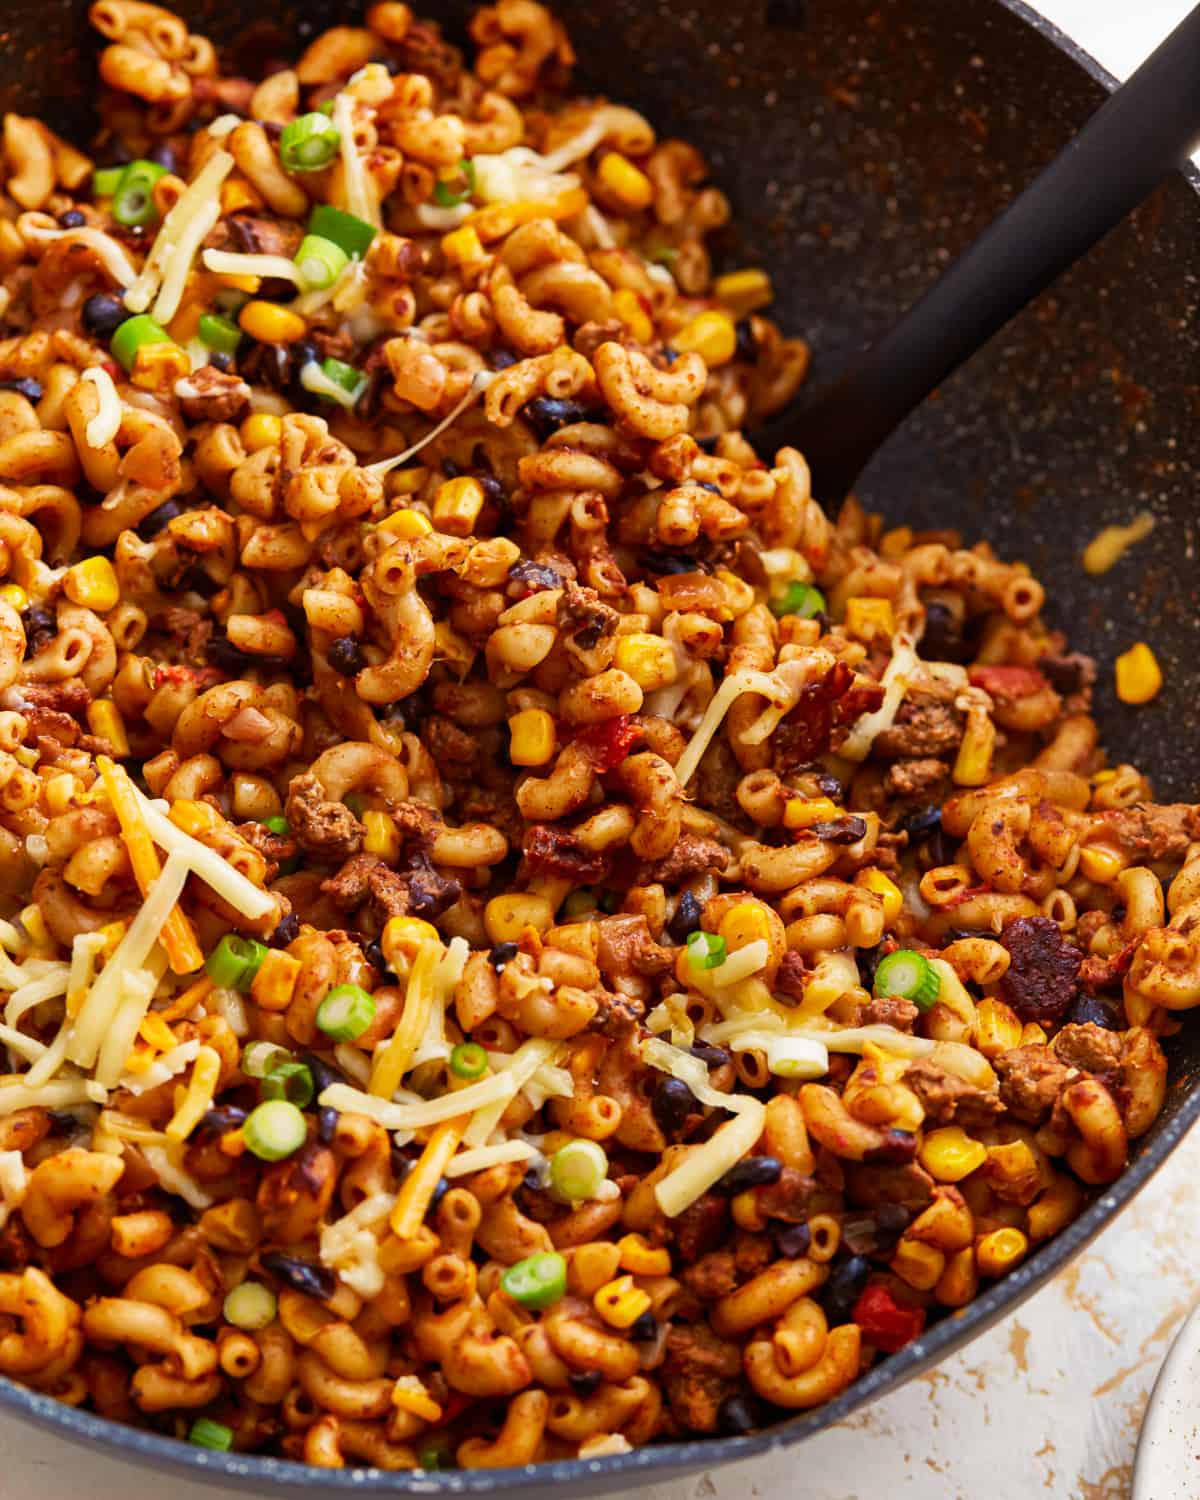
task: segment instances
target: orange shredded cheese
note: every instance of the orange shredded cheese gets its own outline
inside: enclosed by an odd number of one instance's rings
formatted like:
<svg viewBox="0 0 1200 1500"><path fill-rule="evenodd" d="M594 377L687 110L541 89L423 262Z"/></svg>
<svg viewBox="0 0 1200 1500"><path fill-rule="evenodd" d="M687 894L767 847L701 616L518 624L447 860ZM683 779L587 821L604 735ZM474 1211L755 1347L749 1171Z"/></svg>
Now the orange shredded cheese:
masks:
<svg viewBox="0 0 1200 1500"><path fill-rule="evenodd" d="M390 1217L391 1230L401 1241L413 1238L421 1228L434 1193L446 1167L457 1149L470 1116L463 1115L439 1124L432 1130L419 1159L402 1184Z"/></svg>

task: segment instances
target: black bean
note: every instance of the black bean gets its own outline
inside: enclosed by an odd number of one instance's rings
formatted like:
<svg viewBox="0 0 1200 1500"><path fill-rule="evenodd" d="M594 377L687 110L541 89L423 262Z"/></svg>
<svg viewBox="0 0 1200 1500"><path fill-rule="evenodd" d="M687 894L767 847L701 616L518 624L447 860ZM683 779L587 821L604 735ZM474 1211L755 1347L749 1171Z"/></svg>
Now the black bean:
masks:
<svg viewBox="0 0 1200 1500"><path fill-rule="evenodd" d="M685 942L690 934L699 928L702 912L702 905L694 893L686 890L678 901L675 912L668 925L668 934L673 942L681 944Z"/></svg>
<svg viewBox="0 0 1200 1500"><path fill-rule="evenodd" d="M654 1120L668 1139L674 1139L682 1128L688 1116L696 1106L695 1099L687 1085L681 1080L668 1076L658 1084L651 1099L651 1110Z"/></svg>
<svg viewBox="0 0 1200 1500"><path fill-rule="evenodd" d="M587 413L583 406L573 401L555 398L539 397L526 404L523 413L543 442L563 426L585 420Z"/></svg>
<svg viewBox="0 0 1200 1500"><path fill-rule="evenodd" d="M669 345L664 345L661 352L661 356L665 365L669 368L679 359L679 352Z"/></svg>
<svg viewBox="0 0 1200 1500"><path fill-rule="evenodd" d="M730 1053L725 1049L717 1045L700 1041L692 1044L689 1049L692 1055L701 1059L710 1068L723 1066L730 1061Z"/></svg>
<svg viewBox="0 0 1200 1500"><path fill-rule="evenodd" d="M57 623L55 613L42 606L36 606L23 612L21 616L26 638L26 658L36 656L50 640L57 636Z"/></svg>
<svg viewBox="0 0 1200 1500"><path fill-rule="evenodd" d="M807 831L818 839L836 844L849 844L856 843L865 836L867 829L866 821L859 817L854 816L834 821L817 823L810 826Z"/></svg>
<svg viewBox="0 0 1200 1500"><path fill-rule="evenodd" d="M300 1060L309 1070L312 1076L314 1088L314 1099L318 1099L325 1090L333 1086L345 1084L347 1080L344 1074L312 1052L307 1052L301 1055Z"/></svg>
<svg viewBox="0 0 1200 1500"><path fill-rule="evenodd" d="M222 373L231 373L234 365L233 356L229 353L221 351L213 351L209 353L208 364Z"/></svg>
<svg viewBox="0 0 1200 1500"><path fill-rule="evenodd" d="M811 1243L811 1232L807 1224L786 1224L771 1220L768 1225L769 1236L778 1255L786 1259L795 1259L806 1255Z"/></svg>
<svg viewBox="0 0 1200 1500"><path fill-rule="evenodd" d="M508 581L526 586L530 593L543 589L552 589L562 587L563 578L553 566L538 563L532 560L524 560L513 565L508 572Z"/></svg>
<svg viewBox="0 0 1200 1500"><path fill-rule="evenodd" d="M638 555L638 562L643 571L653 575L664 576L703 571L696 559L686 554L675 555L670 553L645 551Z"/></svg>
<svg viewBox="0 0 1200 1500"><path fill-rule="evenodd" d="M651 1342L657 1338L659 1326L652 1312L648 1311L638 1317L628 1330L628 1335L632 1342L637 1343Z"/></svg>
<svg viewBox="0 0 1200 1500"><path fill-rule="evenodd" d="M235 1105L223 1105L209 1110L201 1119L199 1129L202 1134L222 1134L237 1128L245 1121L248 1111Z"/></svg>
<svg viewBox="0 0 1200 1500"><path fill-rule="evenodd" d="M783 1164L776 1158L764 1155L747 1157L730 1168L714 1185L714 1191L731 1197L755 1187L773 1184L781 1178Z"/></svg>
<svg viewBox="0 0 1200 1500"><path fill-rule="evenodd" d="M497 349L490 352L487 357L491 368L496 371L504 370L519 362L519 356L513 352L505 349Z"/></svg>
<svg viewBox="0 0 1200 1500"><path fill-rule="evenodd" d="M516 956L518 949L516 942L501 942L493 947L489 954L489 962L497 973L502 972L506 964Z"/></svg>
<svg viewBox="0 0 1200 1500"><path fill-rule="evenodd" d="M69 209L58 216L58 224L64 229L80 228L86 225L87 221L86 215L78 209Z"/></svg>
<svg viewBox="0 0 1200 1500"><path fill-rule="evenodd" d="M926 843L926 855L935 867L952 863L960 841L949 835L940 825Z"/></svg>
<svg viewBox="0 0 1200 1500"><path fill-rule="evenodd" d="M138 536L143 540L149 540L160 533L171 520L183 513L184 507L177 498L172 497L143 518L136 528Z"/></svg>
<svg viewBox="0 0 1200 1500"><path fill-rule="evenodd" d="M293 911L282 918L268 939L269 946L276 947L285 947L299 936L301 923L298 914Z"/></svg>
<svg viewBox="0 0 1200 1500"><path fill-rule="evenodd" d="M86 299L82 309L82 323L85 331L97 338L106 342L110 339L117 329L129 316L121 296L98 292Z"/></svg>
<svg viewBox="0 0 1200 1500"><path fill-rule="evenodd" d="M715 494L721 495L720 487L715 483L708 481L697 481L698 487Z"/></svg>
<svg viewBox="0 0 1200 1500"><path fill-rule="evenodd" d="M920 645L922 657L929 660L960 662L965 661L962 625L956 613L947 605L937 601L931 601L925 605L925 626Z"/></svg>
<svg viewBox="0 0 1200 1500"><path fill-rule="evenodd" d="M489 502L499 504L506 500L507 495L503 485L497 477L491 474L482 474L477 478L486 497Z"/></svg>
<svg viewBox="0 0 1200 1500"><path fill-rule="evenodd" d="M744 1395L736 1394L725 1397L718 1406L717 1419L719 1431L726 1435L741 1435L753 1430L759 1424L750 1403Z"/></svg>
<svg viewBox="0 0 1200 1500"><path fill-rule="evenodd" d="M350 676L359 672L366 664L359 641L351 634L334 640L328 649L327 658L329 665L342 676Z"/></svg>
<svg viewBox="0 0 1200 1500"><path fill-rule="evenodd" d="M447 1178L443 1177L439 1180L432 1193L427 1213L436 1210L442 1199L449 1189L451 1184Z"/></svg>
<svg viewBox="0 0 1200 1500"><path fill-rule="evenodd" d="M815 776L816 783L820 791L825 795L836 801L840 801L844 795L844 787L842 781L833 773L822 769L817 772Z"/></svg>
<svg viewBox="0 0 1200 1500"><path fill-rule="evenodd" d="M911 1161L916 1153L916 1136L911 1132L898 1129L889 1129L884 1132L882 1144L867 1151L864 1160L874 1163L901 1165Z"/></svg>
<svg viewBox="0 0 1200 1500"><path fill-rule="evenodd" d="M941 809L939 805L929 804L912 810L903 817L897 826L897 831L908 835L910 842L914 844L928 837L941 827Z"/></svg>
<svg viewBox="0 0 1200 1500"><path fill-rule="evenodd" d="M47 1118L51 1128L51 1134L71 1134L77 1129L79 1122L73 1114L65 1111L47 1110Z"/></svg>
<svg viewBox="0 0 1200 1500"><path fill-rule="evenodd" d="M873 989L875 972L883 956L880 943L868 948L858 949L855 955L861 983L869 992Z"/></svg>
<svg viewBox="0 0 1200 1500"><path fill-rule="evenodd" d="M714 434L704 438L697 439L697 444L700 449L707 454L714 455L718 439L718 435Z"/></svg>
<svg viewBox="0 0 1200 1500"><path fill-rule="evenodd" d="M32 378L17 379L0 381L0 390L11 391L21 395L31 403L35 404L41 400L43 395L43 387L38 381Z"/></svg>
<svg viewBox="0 0 1200 1500"><path fill-rule="evenodd" d="M542 1175L535 1166L527 1169L522 1179L522 1187L532 1192L539 1192L543 1190Z"/></svg>
<svg viewBox="0 0 1200 1500"><path fill-rule="evenodd" d="M395 981L397 977L391 969L378 939L372 939L364 949L364 955L370 965L384 978Z"/></svg>
<svg viewBox="0 0 1200 1500"><path fill-rule="evenodd" d="M1075 1002L1066 1018L1069 1023L1078 1024L1093 1024L1108 1030L1120 1030L1123 1023L1115 1003L1101 997L1083 993Z"/></svg>
<svg viewBox="0 0 1200 1500"><path fill-rule="evenodd" d="M749 318L744 318L736 324L736 353L737 357L749 363L753 364L757 362L759 351L758 341Z"/></svg>
<svg viewBox="0 0 1200 1500"><path fill-rule="evenodd" d="M148 159L163 167L169 172L176 172L178 164L176 154L172 147L165 142L159 142L150 151Z"/></svg>
<svg viewBox="0 0 1200 1500"><path fill-rule="evenodd" d="M596 1391L602 1382L603 1377L599 1370L588 1370L586 1371L570 1371L568 1378L572 1389L581 1395L589 1395Z"/></svg>
<svg viewBox="0 0 1200 1500"><path fill-rule="evenodd" d="M278 1252L268 1252L260 1256L260 1262L263 1268L275 1275L294 1290L322 1301L326 1301L333 1296L336 1289L336 1280L333 1273L322 1266Z"/></svg>
<svg viewBox="0 0 1200 1500"><path fill-rule="evenodd" d="M827 1281L816 1295L825 1312L830 1325L838 1325L849 1321L852 1310L871 1272L871 1262L863 1255L849 1255L835 1265Z"/></svg>
<svg viewBox="0 0 1200 1500"><path fill-rule="evenodd" d="M338 1119L338 1111L331 1107L319 1107L318 1112L318 1122L317 1139L326 1146L332 1143L336 1130Z"/></svg>

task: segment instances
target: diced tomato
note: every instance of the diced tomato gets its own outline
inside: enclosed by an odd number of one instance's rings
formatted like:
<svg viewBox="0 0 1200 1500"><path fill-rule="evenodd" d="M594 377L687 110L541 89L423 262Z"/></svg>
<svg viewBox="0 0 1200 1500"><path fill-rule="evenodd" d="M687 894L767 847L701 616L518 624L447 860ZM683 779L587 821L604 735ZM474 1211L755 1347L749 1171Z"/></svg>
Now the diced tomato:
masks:
<svg viewBox="0 0 1200 1500"><path fill-rule="evenodd" d="M866 1287L856 1302L852 1314L853 1321L858 1324L865 1339L884 1352L893 1353L902 1348L923 1330L926 1315L923 1309L899 1305L883 1283L874 1283Z"/></svg>
<svg viewBox="0 0 1200 1500"><path fill-rule="evenodd" d="M195 668L182 664L162 664L155 667L154 685L156 689L166 684L192 683L201 690L222 681L222 674L215 667Z"/></svg>
<svg viewBox="0 0 1200 1500"><path fill-rule="evenodd" d="M587 750L597 773L602 774L613 769L625 759L640 736L641 730L632 721L629 715L621 714L603 722L589 726L575 735L575 741Z"/></svg>
<svg viewBox="0 0 1200 1500"><path fill-rule="evenodd" d="M968 668L968 677L970 682L997 697L1016 699L1034 695L1049 687L1049 682L1040 671L1032 667L1017 665L975 665Z"/></svg>
<svg viewBox="0 0 1200 1500"><path fill-rule="evenodd" d="M475 1398L456 1391L451 1391L446 1401L443 1405L443 1411L440 1425L449 1425L459 1416L474 1404Z"/></svg>

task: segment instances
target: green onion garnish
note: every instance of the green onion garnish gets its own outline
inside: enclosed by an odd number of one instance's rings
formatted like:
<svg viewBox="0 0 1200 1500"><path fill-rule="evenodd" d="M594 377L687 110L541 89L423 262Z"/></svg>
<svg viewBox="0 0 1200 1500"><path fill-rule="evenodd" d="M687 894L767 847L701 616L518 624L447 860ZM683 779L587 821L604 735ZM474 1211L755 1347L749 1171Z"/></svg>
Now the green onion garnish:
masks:
<svg viewBox="0 0 1200 1500"><path fill-rule="evenodd" d="M376 1005L373 996L358 985L346 983L336 986L327 993L316 1011L316 1026L332 1039L339 1042L355 1041L368 1030L375 1017Z"/></svg>
<svg viewBox="0 0 1200 1500"><path fill-rule="evenodd" d="M781 618L788 615L794 615L805 619L814 618L817 614L826 610L826 601L822 592L813 585L792 580L788 585L783 594L769 602L769 608L775 616Z"/></svg>
<svg viewBox="0 0 1200 1500"><path fill-rule="evenodd" d="M282 815L273 815L261 820L262 825L270 832L279 836L288 836L291 832L291 826L287 818Z"/></svg>
<svg viewBox="0 0 1200 1500"><path fill-rule="evenodd" d="M456 190L449 183L439 179L434 185L434 202L442 208L454 208L464 203L474 194L476 187L476 173L474 161L465 157L458 165L458 170L463 180L463 188Z"/></svg>
<svg viewBox="0 0 1200 1500"><path fill-rule="evenodd" d="M879 998L897 997L909 1000L922 1011L930 1009L940 996L941 978L926 958L915 951L902 949L889 954L881 960L876 970L873 989L874 995Z"/></svg>
<svg viewBox="0 0 1200 1500"><path fill-rule="evenodd" d="M290 1060L273 1065L261 1082L260 1089L261 1097L266 1100L285 1100L301 1109L311 1102L314 1094L314 1081L310 1069L302 1063Z"/></svg>
<svg viewBox="0 0 1200 1500"><path fill-rule="evenodd" d="M726 961L726 941L721 936L701 931L690 933L686 944L689 964L693 969L702 971L716 968Z"/></svg>
<svg viewBox="0 0 1200 1500"><path fill-rule="evenodd" d="M351 395L356 396L360 394L368 378L356 367L332 357L326 357L321 363L320 367L326 378Z"/></svg>
<svg viewBox="0 0 1200 1500"><path fill-rule="evenodd" d="M310 233L303 239L294 258L296 266L303 281L305 290L322 290L332 285L349 261L349 255L341 246L327 237Z"/></svg>
<svg viewBox="0 0 1200 1500"><path fill-rule="evenodd" d="M605 1151L598 1143L585 1139L576 1139L563 1146L549 1160L549 1185L552 1196L568 1204L592 1199L607 1175L608 1161Z"/></svg>
<svg viewBox="0 0 1200 1500"><path fill-rule="evenodd" d="M189 1442L195 1445L218 1451L229 1451L233 1446L234 1434L231 1428L207 1418L198 1418L193 1422L189 1432Z"/></svg>
<svg viewBox="0 0 1200 1500"><path fill-rule="evenodd" d="M240 1065L243 1073L248 1077L262 1079L275 1067L291 1060L291 1055L285 1048L269 1041L256 1040L247 1044L243 1050Z"/></svg>
<svg viewBox="0 0 1200 1500"><path fill-rule="evenodd" d="M484 1046L474 1042L465 1042L457 1045L451 1050L449 1061L449 1070L458 1078L471 1081L480 1077L487 1071L490 1062Z"/></svg>
<svg viewBox="0 0 1200 1500"><path fill-rule="evenodd" d="M246 1281L229 1292L224 1301L223 1314L226 1321L234 1326L247 1331L261 1331L274 1321L277 1310L277 1300L273 1292L261 1283Z"/></svg>
<svg viewBox="0 0 1200 1500"><path fill-rule="evenodd" d="M146 313L128 318L118 326L110 342L110 349L114 357L126 371L132 371L138 350L142 347L173 342L166 330Z"/></svg>
<svg viewBox="0 0 1200 1500"><path fill-rule="evenodd" d="M321 111L303 115L284 126L279 143L280 160L289 173L303 173L322 169L330 164L339 152L341 141L340 132Z"/></svg>
<svg viewBox="0 0 1200 1500"><path fill-rule="evenodd" d="M266 944L230 933L224 936L205 962L206 973L218 987L247 991L268 952Z"/></svg>
<svg viewBox="0 0 1200 1500"><path fill-rule="evenodd" d="M246 1147L252 1154L265 1161L280 1161L291 1155L303 1145L307 1137L307 1124L304 1116L296 1105L284 1099L273 1099L258 1105L243 1122L242 1131Z"/></svg>
<svg viewBox="0 0 1200 1500"><path fill-rule="evenodd" d="M378 231L374 226L361 219L325 204L314 206L307 227L308 234L324 237L342 249L347 256L353 259L360 259L365 255Z"/></svg>
<svg viewBox="0 0 1200 1500"><path fill-rule="evenodd" d="M147 160L136 160L126 167L112 196L111 211L116 222L128 227L146 226L158 218L153 199L153 187L166 173L166 167Z"/></svg>
<svg viewBox="0 0 1200 1500"><path fill-rule="evenodd" d="M93 196L97 198L112 197L116 191L126 170L124 166L95 169L92 180L92 188Z"/></svg>
<svg viewBox="0 0 1200 1500"><path fill-rule="evenodd" d="M209 348L219 353L234 354L243 336L242 330L232 321L218 314L206 313L199 317L197 328L198 338Z"/></svg>
<svg viewBox="0 0 1200 1500"><path fill-rule="evenodd" d="M534 1311L544 1309L562 1298L566 1290L566 1260L557 1252L541 1252L528 1257L510 1266L501 1277L502 1289L521 1306Z"/></svg>

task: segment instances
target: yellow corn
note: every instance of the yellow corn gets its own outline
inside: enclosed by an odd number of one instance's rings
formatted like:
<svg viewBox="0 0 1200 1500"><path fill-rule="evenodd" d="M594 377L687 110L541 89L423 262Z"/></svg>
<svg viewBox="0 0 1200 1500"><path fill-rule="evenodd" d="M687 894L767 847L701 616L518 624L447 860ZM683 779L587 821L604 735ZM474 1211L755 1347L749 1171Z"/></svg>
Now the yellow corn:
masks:
<svg viewBox="0 0 1200 1500"><path fill-rule="evenodd" d="M650 342L654 335L654 326L637 293L632 288L619 288L613 295L613 310L615 314L638 342L645 344Z"/></svg>
<svg viewBox="0 0 1200 1500"><path fill-rule="evenodd" d="M958 752L952 774L955 785L971 787L983 785L989 777L996 735L995 728L990 719L980 719L973 724L969 722Z"/></svg>
<svg viewBox="0 0 1200 1500"><path fill-rule="evenodd" d="M291 1001L302 965L299 959L281 949L270 949L264 958L251 983L250 994L262 1010L277 1013L287 1008Z"/></svg>
<svg viewBox="0 0 1200 1500"><path fill-rule="evenodd" d="M258 342L270 344L289 344L299 341L306 334L308 326L304 318L288 309L277 304L261 300L251 300L241 310L238 321L242 330Z"/></svg>
<svg viewBox="0 0 1200 1500"><path fill-rule="evenodd" d="M120 591L118 579L112 564L105 556L94 556L76 564L68 569L63 582L66 595L74 604L100 612L111 611L119 601Z"/></svg>
<svg viewBox="0 0 1200 1500"><path fill-rule="evenodd" d="M1163 684L1162 672L1151 648L1145 642L1139 642L1117 658L1115 664L1115 679L1117 696L1122 702L1132 705L1146 704L1158 694Z"/></svg>
<svg viewBox="0 0 1200 1500"><path fill-rule="evenodd" d="M99 930L104 940L104 944L101 950L101 956L106 960L112 956L124 936L127 929L124 921L115 921L104 926Z"/></svg>
<svg viewBox="0 0 1200 1500"><path fill-rule="evenodd" d="M727 952L733 952L755 941L770 941L771 930L767 914L760 905L751 901L741 901L730 907L720 922L719 935L725 940Z"/></svg>
<svg viewBox="0 0 1200 1500"><path fill-rule="evenodd" d="M19 613L24 611L28 606L28 597L24 589L13 582L0 587L0 599Z"/></svg>
<svg viewBox="0 0 1200 1500"><path fill-rule="evenodd" d="M1021 1023L1008 1005L992 996L980 1001L976 1008L977 1029L976 1046L988 1059L1020 1045Z"/></svg>
<svg viewBox="0 0 1200 1500"><path fill-rule="evenodd" d="M387 862L392 863L398 858L400 850L400 837L394 820L387 812L368 810L361 815L365 831L363 847L365 853L377 856Z"/></svg>
<svg viewBox="0 0 1200 1500"><path fill-rule="evenodd" d="M178 1040L170 1028L158 1013L150 1010L142 1020L139 1027L139 1036L151 1047L161 1052L165 1052L173 1049Z"/></svg>
<svg viewBox="0 0 1200 1500"><path fill-rule="evenodd" d="M864 643L869 643L880 637L890 639L895 631L894 613L890 599L865 596L857 596L846 600L844 623L847 632Z"/></svg>
<svg viewBox="0 0 1200 1500"><path fill-rule="evenodd" d="M460 266L470 265L483 259L486 254L477 229L471 225L464 225L442 237L441 246L444 256L453 264Z"/></svg>
<svg viewBox="0 0 1200 1500"><path fill-rule="evenodd" d="M448 621L437 621L434 628L436 659L457 671L464 677L474 663L477 653L476 649L467 638L455 631Z"/></svg>
<svg viewBox="0 0 1200 1500"><path fill-rule="evenodd" d="M256 209L262 206L262 201L248 183L241 179L234 179L225 181L220 190L220 204L222 218L244 209Z"/></svg>
<svg viewBox="0 0 1200 1500"><path fill-rule="evenodd" d="M124 722L119 710L110 700L97 700L88 705L86 715L89 727L94 735L107 741L118 757L127 757L131 752Z"/></svg>
<svg viewBox="0 0 1200 1500"><path fill-rule="evenodd" d="M715 279L713 286L714 296L739 319L768 305L773 299L772 283L767 272L756 268L749 268L723 274Z"/></svg>
<svg viewBox="0 0 1200 1500"><path fill-rule="evenodd" d="M519 711L508 719L510 734L510 759L515 766L539 766L547 764L554 754L556 738L555 723L549 712L543 709L532 708Z"/></svg>
<svg viewBox="0 0 1200 1500"><path fill-rule="evenodd" d="M1023 1026L1020 1041L1020 1046L1045 1046L1048 1041L1048 1036L1045 1030L1036 1022L1030 1022Z"/></svg>
<svg viewBox="0 0 1200 1500"><path fill-rule="evenodd" d="M653 202L654 194L653 184L645 174L625 157L615 152L608 152L602 159L597 170L597 178L622 207L635 211L646 208Z"/></svg>
<svg viewBox="0 0 1200 1500"><path fill-rule="evenodd" d="M568 1286L572 1293L589 1298L602 1286L614 1278L619 1268L621 1253L617 1245L607 1241L592 1241L576 1247L570 1256L568 1264Z"/></svg>
<svg viewBox="0 0 1200 1500"><path fill-rule="evenodd" d="M443 1408L429 1393L421 1380L416 1375L405 1375L397 1378L392 1391L392 1403L398 1409L409 1413L429 1423L437 1423L442 1419Z"/></svg>
<svg viewBox="0 0 1200 1500"><path fill-rule="evenodd" d="M677 668L674 650L665 638L653 634L637 632L618 637L615 650L615 665L634 679L644 692L650 692L670 685L676 680Z"/></svg>
<svg viewBox="0 0 1200 1500"><path fill-rule="evenodd" d="M279 443L282 436L282 419L276 414L261 412L252 414L243 420L239 430L243 445L250 454Z"/></svg>
<svg viewBox="0 0 1200 1500"><path fill-rule="evenodd" d="M736 333L733 322L727 313L706 309L670 339L672 347L681 353L697 352L710 368L730 362L736 350Z"/></svg>
<svg viewBox="0 0 1200 1500"><path fill-rule="evenodd" d="M471 476L460 476L444 482L438 490L433 507L433 523L438 530L453 536L465 537L471 534L485 502L485 493L479 481Z"/></svg>
<svg viewBox="0 0 1200 1500"><path fill-rule="evenodd" d="M517 892L492 897L484 909L484 926L491 944L507 941L518 941L526 926L533 926L539 933L545 931L553 924L554 910L549 898Z"/></svg>
<svg viewBox="0 0 1200 1500"><path fill-rule="evenodd" d="M869 869L859 872L855 879L855 884L872 892L882 899L885 924L890 925L896 921L903 909L903 897L899 888L888 876L878 869Z"/></svg>
<svg viewBox="0 0 1200 1500"><path fill-rule="evenodd" d="M907 1284L917 1290L930 1290L937 1284L945 1267L945 1256L942 1251L931 1245L911 1239L906 1236L899 1241L890 1264L890 1269Z"/></svg>
<svg viewBox="0 0 1200 1500"><path fill-rule="evenodd" d="M880 556L890 560L894 560L902 557L912 545L913 535L912 527L902 526L888 531L881 537L878 548Z"/></svg>
<svg viewBox="0 0 1200 1500"><path fill-rule="evenodd" d="M1120 854L1113 850L1100 845L1088 845L1081 850L1079 858L1079 870L1089 880L1097 884L1106 885L1114 883L1124 867L1125 862Z"/></svg>
<svg viewBox="0 0 1200 1500"><path fill-rule="evenodd" d="M987 1157L986 1146L970 1137L959 1126L945 1126L929 1132L921 1143L918 1154L922 1165L938 1182L957 1183L983 1164Z"/></svg>
<svg viewBox="0 0 1200 1500"><path fill-rule="evenodd" d="M388 478L388 493L394 496L413 494L420 490L428 476L429 471L426 467L419 465L410 468L393 471Z"/></svg>
<svg viewBox="0 0 1200 1500"><path fill-rule="evenodd" d="M430 534L434 529L433 524L423 512L410 508L406 508L395 512L380 523L377 529L379 533L398 539L410 540L422 535Z"/></svg>
<svg viewBox="0 0 1200 1500"><path fill-rule="evenodd" d="M756 605L757 599L753 586L727 569L717 569L714 575L721 584L730 614L727 618L736 618L746 613Z"/></svg>
<svg viewBox="0 0 1200 1500"><path fill-rule="evenodd" d="M976 1248L976 1264L980 1274L991 1277L1000 1277L1023 1260L1028 1251L1029 1243L1025 1234L1016 1228L1004 1227L983 1236L978 1242Z"/></svg>
<svg viewBox="0 0 1200 1500"><path fill-rule="evenodd" d="M162 342L140 346L136 352L133 369L130 375L130 382L139 388L151 391L161 391L190 373L191 359L183 348L172 342Z"/></svg>
<svg viewBox="0 0 1200 1500"><path fill-rule="evenodd" d="M411 916L394 916L386 923L381 938L381 946L390 968L396 972L412 961L423 944L431 940L440 940L437 930L430 922Z"/></svg>
<svg viewBox="0 0 1200 1500"><path fill-rule="evenodd" d="M601 1287L593 1296L593 1305L601 1317L611 1326L621 1329L630 1328L652 1305L650 1295L636 1286L631 1274L618 1278Z"/></svg>
<svg viewBox="0 0 1200 1500"><path fill-rule="evenodd" d="M827 797L808 799L796 797L788 800L784 809L784 827L792 830L805 828L817 823L834 820L841 816L841 809Z"/></svg>
<svg viewBox="0 0 1200 1500"><path fill-rule="evenodd" d="M665 1247L652 1247L640 1233L630 1233L621 1237L618 1243L621 1268L636 1275L653 1276L665 1276L671 1274L671 1252Z"/></svg>

